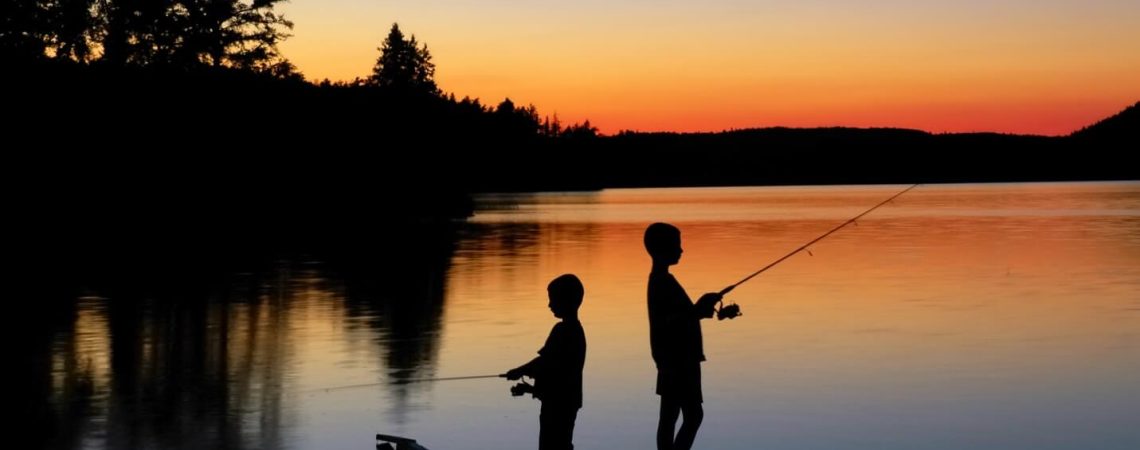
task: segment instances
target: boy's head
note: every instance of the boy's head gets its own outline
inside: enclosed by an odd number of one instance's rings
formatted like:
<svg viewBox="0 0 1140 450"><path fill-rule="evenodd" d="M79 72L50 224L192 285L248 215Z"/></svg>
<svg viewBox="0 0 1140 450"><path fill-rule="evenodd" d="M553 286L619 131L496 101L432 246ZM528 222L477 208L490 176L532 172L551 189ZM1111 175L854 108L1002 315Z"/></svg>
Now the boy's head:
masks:
<svg viewBox="0 0 1140 450"><path fill-rule="evenodd" d="M556 317L561 318L576 316L577 311L581 304L584 294L584 287L580 280L573 274L565 274L556 278L548 284L549 307Z"/></svg>
<svg viewBox="0 0 1140 450"><path fill-rule="evenodd" d="M647 251L650 255L655 263L662 263L668 265L672 265L678 262L683 251L681 245L680 230L672 225L658 222L650 225L646 230L644 236L644 244Z"/></svg>

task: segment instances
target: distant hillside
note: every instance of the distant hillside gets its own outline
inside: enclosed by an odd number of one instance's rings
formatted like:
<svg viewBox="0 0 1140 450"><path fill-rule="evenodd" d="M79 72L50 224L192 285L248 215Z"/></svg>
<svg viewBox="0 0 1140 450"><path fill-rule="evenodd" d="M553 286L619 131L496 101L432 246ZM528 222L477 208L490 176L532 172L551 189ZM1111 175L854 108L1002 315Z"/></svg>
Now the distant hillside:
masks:
<svg viewBox="0 0 1140 450"><path fill-rule="evenodd" d="M813 129L767 128L714 133L626 133L602 139L595 160L605 162L596 168L604 186L758 185L781 184L842 184L932 182L983 182L1128 178L1122 165L1106 163L1104 158L1078 160L1072 157L1066 139L993 133L935 134L917 130L897 129L817 128Z"/></svg>
<svg viewBox="0 0 1140 450"><path fill-rule="evenodd" d="M1135 149L1140 140L1140 102L1137 102L1119 113L1080 130L1072 134L1072 138L1081 139L1110 140L1118 140L1122 143L1131 143L1131 148Z"/></svg>
<svg viewBox="0 0 1140 450"><path fill-rule="evenodd" d="M570 162L584 180L597 180L595 184L605 187L824 184L1050 181L1140 179L1140 168L1123 156L1140 145L1140 102L1067 138L987 133L934 134L918 130L883 128L763 128L710 133L649 133L627 132L601 139L597 144L576 153L588 163Z"/></svg>

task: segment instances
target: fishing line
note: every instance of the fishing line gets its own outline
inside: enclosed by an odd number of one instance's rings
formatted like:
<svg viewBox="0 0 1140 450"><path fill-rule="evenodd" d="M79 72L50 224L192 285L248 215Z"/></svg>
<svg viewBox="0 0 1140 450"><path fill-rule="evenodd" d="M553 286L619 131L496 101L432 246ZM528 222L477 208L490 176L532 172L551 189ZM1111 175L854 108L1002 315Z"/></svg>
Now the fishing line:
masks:
<svg viewBox="0 0 1140 450"><path fill-rule="evenodd" d="M340 390L368 387L390 384L400 385L404 384L424 382L434 382L478 379L495 378L505 378L507 374L497 374L493 375L481 375L434 378L426 378L402 380L397 380L390 382L361 384L340 386L316 389L311 390L310 392L322 391L326 392Z"/></svg>
<svg viewBox="0 0 1140 450"><path fill-rule="evenodd" d="M825 238L835 232L850 224L856 223L857 220L878 208L890 202L896 198L919 186L921 184L914 184L870 208L858 215L851 218L819 236L745 277L739 281L721 290L719 294L723 296L730 292L738 286L746 282L796 254L807 249L813 244ZM723 319L722 315L732 318L740 314L738 305L727 305L718 310L718 317ZM731 310L721 313L726 308L732 308Z"/></svg>

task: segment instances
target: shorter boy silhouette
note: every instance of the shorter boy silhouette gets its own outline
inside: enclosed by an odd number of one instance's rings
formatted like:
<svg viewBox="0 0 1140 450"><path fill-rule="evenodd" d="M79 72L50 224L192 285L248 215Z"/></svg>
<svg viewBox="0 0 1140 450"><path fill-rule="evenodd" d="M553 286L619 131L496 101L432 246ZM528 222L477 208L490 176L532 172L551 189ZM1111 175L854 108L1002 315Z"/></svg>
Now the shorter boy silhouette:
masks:
<svg viewBox="0 0 1140 450"><path fill-rule="evenodd" d="M555 317L563 320L553 327L544 345L538 352L539 356L527 363L507 372L506 377L512 381L527 376L534 378L533 396L541 400L539 450L573 450L572 437L577 413L582 405L582 375L586 350L584 331L578 317L578 311L584 295L584 287L574 274L564 274L551 281L548 286L549 307Z"/></svg>

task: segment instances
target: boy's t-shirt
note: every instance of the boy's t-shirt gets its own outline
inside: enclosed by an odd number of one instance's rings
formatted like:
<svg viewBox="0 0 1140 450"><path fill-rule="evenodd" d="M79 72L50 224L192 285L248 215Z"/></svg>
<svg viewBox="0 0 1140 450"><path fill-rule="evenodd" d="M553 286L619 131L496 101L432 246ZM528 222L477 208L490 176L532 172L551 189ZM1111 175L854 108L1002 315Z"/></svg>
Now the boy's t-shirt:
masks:
<svg viewBox="0 0 1140 450"><path fill-rule="evenodd" d="M570 321L564 320L553 327L544 345L538 352L541 356L542 363L541 368L542 373L535 377L535 396L547 404L564 405L568 407L582 408L582 375L586 350L586 342L583 329L579 320Z"/></svg>
<svg viewBox="0 0 1140 450"><path fill-rule="evenodd" d="M650 273L647 292L652 357L659 368L672 368L698 364L706 359L703 350L703 338L700 324L701 312L693 302L673 275L668 273Z"/></svg>

